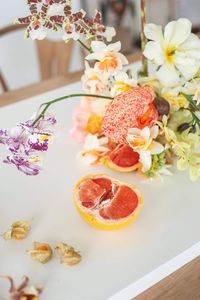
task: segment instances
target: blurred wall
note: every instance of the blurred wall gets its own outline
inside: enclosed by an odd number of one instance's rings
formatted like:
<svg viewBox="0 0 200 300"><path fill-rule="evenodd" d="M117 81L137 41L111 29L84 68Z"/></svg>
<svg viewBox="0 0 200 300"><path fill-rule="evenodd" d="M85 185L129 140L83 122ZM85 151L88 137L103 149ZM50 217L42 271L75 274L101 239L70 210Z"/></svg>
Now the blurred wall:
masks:
<svg viewBox="0 0 200 300"><path fill-rule="evenodd" d="M13 89L39 81L40 75L35 45L32 40L23 40L23 30L13 34L10 34L5 37L0 38L0 68L3 72L11 88ZM148 8L148 21L163 25L167 23L171 19L182 17L187 17L191 19L194 25L200 25L200 18L199 14L200 8L200 0L147 0ZM13 22L18 17L27 15L29 12L26 4L26 0L1 0L0 21L0 25L1 27ZM133 39L139 37L140 27L139 9L140 1L138 0L132 0L135 6L135 13L134 18L130 17L130 14L125 17L123 21L123 25L125 29L121 36L119 34L118 38L122 39L123 44L130 41L129 34ZM88 11L91 17L96 7L100 6L100 2L103 1L107 2L107 0L72 0L73 8L75 11L82 7ZM77 45L73 52L73 56L71 64L71 70L78 70L81 66L81 59L78 47ZM109 18L109 25L113 25L112 18ZM123 34L125 33L127 27L127 34ZM54 38L51 34L50 38Z"/></svg>

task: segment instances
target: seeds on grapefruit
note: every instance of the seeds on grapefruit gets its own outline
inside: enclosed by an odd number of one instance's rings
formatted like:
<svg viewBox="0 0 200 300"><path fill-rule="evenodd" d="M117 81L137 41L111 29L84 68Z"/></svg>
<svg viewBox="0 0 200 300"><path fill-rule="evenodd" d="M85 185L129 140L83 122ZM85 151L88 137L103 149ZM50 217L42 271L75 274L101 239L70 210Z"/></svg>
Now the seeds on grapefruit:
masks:
<svg viewBox="0 0 200 300"><path fill-rule="evenodd" d="M118 145L114 150L110 152L106 161L105 160L106 167L107 165L110 169L121 172L130 172L134 171L138 168L139 160L139 154L133 151L133 149L127 144L121 144L123 145Z"/></svg>
<svg viewBox="0 0 200 300"><path fill-rule="evenodd" d="M105 175L89 175L84 177L79 180L75 187L74 192L74 199L75 205L82 218L88 223L92 226L96 228L106 230L110 230L119 229L124 227L131 223L136 217L141 209L142 203L142 197L140 191L130 184L125 183Z"/></svg>

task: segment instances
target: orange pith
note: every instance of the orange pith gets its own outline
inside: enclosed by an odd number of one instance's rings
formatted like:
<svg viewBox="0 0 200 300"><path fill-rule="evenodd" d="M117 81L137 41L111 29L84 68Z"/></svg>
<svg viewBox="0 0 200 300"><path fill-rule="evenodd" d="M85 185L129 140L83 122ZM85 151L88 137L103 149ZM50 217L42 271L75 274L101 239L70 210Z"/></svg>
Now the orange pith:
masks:
<svg viewBox="0 0 200 300"><path fill-rule="evenodd" d="M96 228L106 230L110 230L119 229L124 227L131 223L136 217L141 209L142 201L142 197L140 192L132 185L125 183L119 181L108 176L102 175L96 174L98 175L90 175L86 176L79 180L74 190L74 197L75 205L82 218L88 223L92 226Z"/></svg>

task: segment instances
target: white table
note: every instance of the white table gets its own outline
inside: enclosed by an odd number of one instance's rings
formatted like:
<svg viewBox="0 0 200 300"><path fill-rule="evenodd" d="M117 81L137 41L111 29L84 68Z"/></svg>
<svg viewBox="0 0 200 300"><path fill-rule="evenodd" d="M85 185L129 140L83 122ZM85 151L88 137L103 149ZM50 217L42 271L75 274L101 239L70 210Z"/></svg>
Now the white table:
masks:
<svg viewBox="0 0 200 300"><path fill-rule="evenodd" d="M200 182L191 183L187 173L176 173L174 177L165 177L165 182L155 181L151 182L142 180L137 174L118 174L100 166L96 167L81 165L76 156L80 148L70 137L68 132L71 126L72 113L79 100L74 99L57 104L53 108L58 120L57 137L45 157L44 171L37 177L27 177L13 167L0 163L0 232L4 232L10 224L19 219L25 219L32 220L32 231L27 239L21 242L0 240L0 274L12 275L19 282L24 274L29 275L33 284L40 284L44 286L44 291L41 297L42 300L81 300L128 300L140 293L200 254L200 194L199 190ZM134 184L140 188L144 197L144 203L142 211L138 218L132 225L120 231L108 232L98 231L90 227L80 218L73 205L72 192L74 185L81 175L92 173L104 173ZM72 245L81 252L83 258L80 264L72 268L66 268L61 265L57 256L45 266L33 261L25 251L31 248L34 241L47 242L54 247L60 242L66 242ZM34 110L38 108L39 104L50 99L69 93L74 93L81 89L81 84L74 84L0 109L0 128L8 128L20 121L27 120ZM0 279L0 299L5 299L8 284ZM6 152L2 145L0 151L0 159L4 159Z"/></svg>

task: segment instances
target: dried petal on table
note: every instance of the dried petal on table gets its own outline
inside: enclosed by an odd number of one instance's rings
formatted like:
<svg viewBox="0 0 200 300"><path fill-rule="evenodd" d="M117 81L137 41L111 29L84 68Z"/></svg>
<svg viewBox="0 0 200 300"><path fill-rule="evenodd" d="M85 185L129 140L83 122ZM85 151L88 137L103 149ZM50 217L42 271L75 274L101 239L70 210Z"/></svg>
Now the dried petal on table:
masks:
<svg viewBox="0 0 200 300"><path fill-rule="evenodd" d="M81 260L81 256L79 252L75 251L75 249L69 245L68 245L64 243L59 243L56 248L60 256L60 263L64 265L65 266L72 266L78 264Z"/></svg>
<svg viewBox="0 0 200 300"><path fill-rule="evenodd" d="M51 248L49 244L37 242L34 242L33 247L34 245L33 249L26 251L31 255L32 259L33 259L41 263L46 263L52 258L53 254L52 248Z"/></svg>
<svg viewBox="0 0 200 300"><path fill-rule="evenodd" d="M1 276L1 277L9 280L10 282L9 296L8 299L11 300L39 300L39 296L42 292L43 289L38 287L30 286L29 285L29 278L26 276L23 277L23 281L21 283L18 287L16 286L12 277L8 276Z"/></svg>
<svg viewBox="0 0 200 300"><path fill-rule="evenodd" d="M16 222L12 224L8 231L7 231L1 236L6 240L14 239L17 240L21 240L25 239L28 235L31 229L30 223L28 221L20 220L21 221L16 221Z"/></svg>

